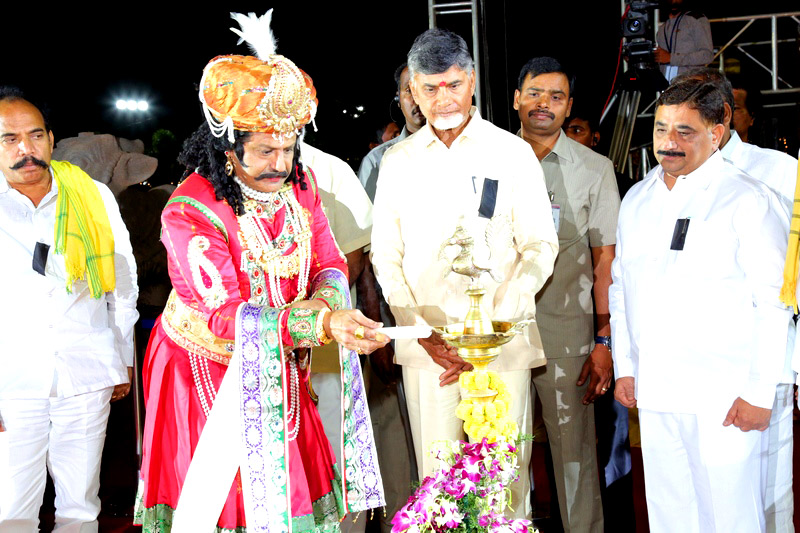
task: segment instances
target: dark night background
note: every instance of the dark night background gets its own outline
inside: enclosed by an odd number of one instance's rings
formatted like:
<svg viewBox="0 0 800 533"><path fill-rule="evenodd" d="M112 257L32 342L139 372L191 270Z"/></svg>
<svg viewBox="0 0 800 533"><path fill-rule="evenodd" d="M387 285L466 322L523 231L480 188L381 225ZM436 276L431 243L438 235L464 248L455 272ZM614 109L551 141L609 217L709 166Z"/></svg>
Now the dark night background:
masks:
<svg viewBox="0 0 800 533"><path fill-rule="evenodd" d="M274 6L273 30L278 39L278 52L288 57L313 77L319 95L318 134L309 133L309 141L355 165L366 152L373 131L392 117L402 125L402 116L392 101L395 89L392 77L395 67L402 62L414 37L428 27L427 1L369 2L360 0L334 3L298 2L275 4L234 1L207 4L191 3L116 3L104 10L63 3L47 9L38 6L6 8L2 36L5 47L0 83L13 84L50 103L56 140L87 130L141 139L149 146L153 132L161 127L172 131L180 143L203 120L195 90L206 62L218 54L249 53L245 45L236 46L238 37L227 29L235 23L229 18L229 11L261 13ZM541 2L509 0L486 0L485 24L489 62L483 65L493 109L489 118L502 127L517 130L516 116L510 102L520 65L535 55L554 55L572 64L579 76L575 95L599 113L612 85L619 44L620 1L616 0ZM797 0L748 3L712 1L698 4L710 18L800 10ZM781 47L781 75L798 86L797 40ZM152 110L143 116L115 110L114 102L117 97L149 99ZM439 24L459 32L472 46L467 15L440 18ZM782 109L780 115L790 143L796 143L797 106ZM724 43L743 23L712 24L715 47ZM760 21L744 35L768 40L769 21ZM768 83L768 75L743 58L741 68ZM762 61L768 62L769 47L763 47ZM797 23L783 21L791 26L797 38ZM356 119L356 105L365 108Z"/></svg>

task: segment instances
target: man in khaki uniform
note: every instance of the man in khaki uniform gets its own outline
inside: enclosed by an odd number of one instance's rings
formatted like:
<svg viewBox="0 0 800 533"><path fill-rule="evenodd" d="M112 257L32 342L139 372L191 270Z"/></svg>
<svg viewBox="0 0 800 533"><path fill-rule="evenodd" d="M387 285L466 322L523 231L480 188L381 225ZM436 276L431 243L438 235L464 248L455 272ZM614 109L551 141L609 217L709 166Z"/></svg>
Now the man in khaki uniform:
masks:
<svg viewBox="0 0 800 533"><path fill-rule="evenodd" d="M548 364L533 371L534 391L540 398L552 454L561 517L565 532L603 532L603 519L597 465L593 401L606 393L611 385L612 373L608 303L608 288L611 282L610 266L614 256L615 232L620 201L611 161L571 139L561 129L572 105L573 81L558 61L547 56L530 60L522 69L514 101L521 123L520 136L530 144L542 166L559 240L559 251L553 274L537 297L537 319Z"/></svg>

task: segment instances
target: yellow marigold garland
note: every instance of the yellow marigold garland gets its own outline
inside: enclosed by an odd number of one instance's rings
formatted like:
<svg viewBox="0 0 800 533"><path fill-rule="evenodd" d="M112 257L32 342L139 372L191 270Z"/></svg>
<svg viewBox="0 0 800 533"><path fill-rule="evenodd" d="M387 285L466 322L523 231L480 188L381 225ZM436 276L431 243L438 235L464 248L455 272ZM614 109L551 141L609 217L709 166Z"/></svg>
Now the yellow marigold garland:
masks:
<svg viewBox="0 0 800 533"><path fill-rule="evenodd" d="M471 439L476 442L486 438L491 443L495 442L501 437L508 442L518 439L519 429L516 423L509 416L512 401L506 385L496 372L463 372L459 378L459 384L462 390L467 393L456 409L455 415L464 421L464 430ZM495 396L480 398L470 398L468 392L487 389L495 391Z"/></svg>

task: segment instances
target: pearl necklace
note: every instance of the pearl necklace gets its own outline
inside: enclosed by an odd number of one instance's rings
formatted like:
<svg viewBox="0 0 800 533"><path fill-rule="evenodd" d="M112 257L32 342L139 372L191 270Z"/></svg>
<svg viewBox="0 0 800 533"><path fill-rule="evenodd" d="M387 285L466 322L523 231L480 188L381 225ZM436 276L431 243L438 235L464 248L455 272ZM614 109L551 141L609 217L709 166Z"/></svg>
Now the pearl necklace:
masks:
<svg viewBox="0 0 800 533"><path fill-rule="evenodd" d="M283 296L280 283L281 277L280 264L284 259L283 250L278 249L274 246L271 238L259 221L257 212L248 212L239 218L240 224L247 249L253 251L265 267L269 296L273 307L284 309L294 302L304 299L307 293L311 262L311 243L310 222L302 211L302 207L295 197L291 188L287 187L274 193L270 193L270 206L281 203L285 208L284 228L294 227L294 241L296 248L289 256L297 254L299 266L297 289L297 295L292 302L287 302Z"/></svg>
<svg viewBox="0 0 800 533"><path fill-rule="evenodd" d="M239 177L234 175L233 178L234 180L240 188L244 196L257 201L265 203L270 203L276 194L276 192L265 192L254 189L245 184Z"/></svg>

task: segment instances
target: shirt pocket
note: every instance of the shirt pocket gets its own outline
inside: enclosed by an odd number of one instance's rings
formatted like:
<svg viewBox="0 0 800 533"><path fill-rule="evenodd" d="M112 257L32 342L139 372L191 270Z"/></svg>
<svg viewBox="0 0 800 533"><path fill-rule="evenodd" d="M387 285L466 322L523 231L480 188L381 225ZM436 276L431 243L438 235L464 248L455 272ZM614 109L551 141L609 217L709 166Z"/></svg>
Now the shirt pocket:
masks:
<svg viewBox="0 0 800 533"><path fill-rule="evenodd" d="M683 249L676 251L676 265L683 271L687 280L697 280L701 283L715 282L735 276L739 269L736 257L738 241L729 221L715 221L690 219Z"/></svg>

